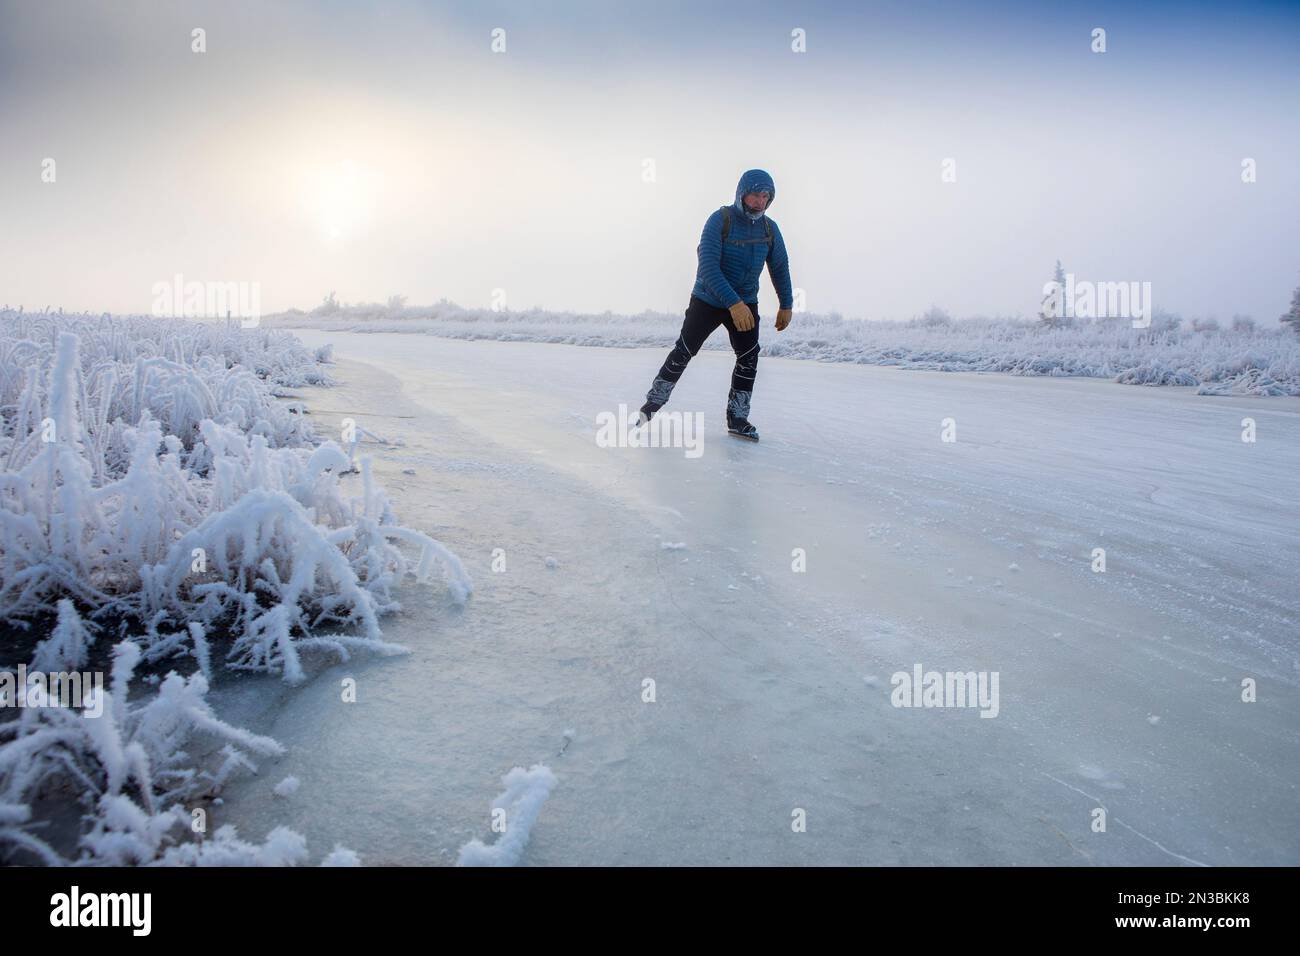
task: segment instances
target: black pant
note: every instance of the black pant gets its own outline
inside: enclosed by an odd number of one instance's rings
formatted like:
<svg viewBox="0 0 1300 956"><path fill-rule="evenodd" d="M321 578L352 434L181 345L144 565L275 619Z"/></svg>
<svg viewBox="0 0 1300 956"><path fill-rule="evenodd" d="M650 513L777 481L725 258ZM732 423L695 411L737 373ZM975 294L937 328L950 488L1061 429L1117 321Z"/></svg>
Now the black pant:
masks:
<svg viewBox="0 0 1300 956"><path fill-rule="evenodd" d="M700 349L709 336L721 325L725 325L736 358L731 381L731 389L738 391L752 391L756 375L759 352L759 320L757 303L748 304L755 317L754 327L747 331L738 331L728 310L711 305L692 295L679 337L660 370L659 377L674 383L678 381L690 360Z"/></svg>

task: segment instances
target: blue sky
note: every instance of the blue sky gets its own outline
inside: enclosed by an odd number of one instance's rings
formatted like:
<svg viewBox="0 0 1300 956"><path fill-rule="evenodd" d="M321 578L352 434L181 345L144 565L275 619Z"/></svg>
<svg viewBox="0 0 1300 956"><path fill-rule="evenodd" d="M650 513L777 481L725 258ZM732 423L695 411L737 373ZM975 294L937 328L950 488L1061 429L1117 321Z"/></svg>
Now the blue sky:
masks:
<svg viewBox="0 0 1300 956"><path fill-rule="evenodd" d="M1300 282L1300 6L1279 4L761 4L462 3L0 3L0 183L6 213L0 235L0 303L147 312L153 283L172 278L260 282L264 308L310 307L331 289L347 301L408 297L485 306L503 288L510 306L624 312L685 308L703 219L730 196L741 170L759 165L774 173L779 193L775 206L809 310L902 319L937 304L956 314L1031 314L1057 257L1081 279L1151 281L1156 305L1193 315L1248 313L1271 322ZM207 30L207 52L190 52L192 28ZM1106 29L1107 53L1090 51L1093 28ZM807 53L791 52L793 29L806 30ZM1241 183L1242 159L1257 163L1257 182ZM40 181L44 158L57 160L56 182ZM506 52L491 52L492 29L505 29ZM956 182L941 181L943 160L955 160ZM763 311L776 305L765 285Z"/></svg>

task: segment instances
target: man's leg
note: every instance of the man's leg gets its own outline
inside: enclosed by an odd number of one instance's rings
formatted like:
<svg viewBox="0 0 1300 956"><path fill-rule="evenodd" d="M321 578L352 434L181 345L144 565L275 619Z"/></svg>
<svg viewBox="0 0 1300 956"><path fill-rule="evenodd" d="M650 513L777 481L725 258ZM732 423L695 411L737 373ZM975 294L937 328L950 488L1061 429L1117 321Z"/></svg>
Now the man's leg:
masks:
<svg viewBox="0 0 1300 956"><path fill-rule="evenodd" d="M668 400L674 387L692 358L697 353L709 336L728 315L726 310L713 307L692 296L679 337L666 359L653 382L641 411L647 418L659 410Z"/></svg>
<svg viewBox="0 0 1300 956"><path fill-rule="evenodd" d="M759 333L761 322L756 304L750 304L755 320L753 328L747 331L738 331L729 315L724 322L736 357L728 399L727 414L728 426L748 422L753 386L755 381L760 350Z"/></svg>

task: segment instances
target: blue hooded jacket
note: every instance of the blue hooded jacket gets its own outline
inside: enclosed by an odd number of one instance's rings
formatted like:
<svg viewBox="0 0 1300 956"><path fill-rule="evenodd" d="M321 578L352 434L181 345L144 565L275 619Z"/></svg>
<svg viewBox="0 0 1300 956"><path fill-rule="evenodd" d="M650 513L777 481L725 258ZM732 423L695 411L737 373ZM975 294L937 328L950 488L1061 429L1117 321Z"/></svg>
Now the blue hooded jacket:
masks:
<svg viewBox="0 0 1300 956"><path fill-rule="evenodd" d="M698 261L697 278L691 294L716 307L729 308L740 300L754 306L757 302L760 276L766 262L782 310L792 308L792 289L787 251L777 223L769 218L772 240L768 243L764 223L766 212L754 217L744 208L743 197L747 192L769 192L769 210L775 199L775 187L771 175L760 169L751 169L742 174L736 189L729 232L724 248L722 233L723 211L715 210L706 221L697 251Z"/></svg>

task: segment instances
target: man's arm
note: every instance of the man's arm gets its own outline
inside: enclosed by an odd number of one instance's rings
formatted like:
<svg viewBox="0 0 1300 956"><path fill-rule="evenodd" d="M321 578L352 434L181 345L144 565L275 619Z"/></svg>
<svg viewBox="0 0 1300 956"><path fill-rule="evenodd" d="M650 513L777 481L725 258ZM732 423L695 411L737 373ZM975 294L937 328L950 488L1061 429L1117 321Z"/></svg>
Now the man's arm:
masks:
<svg viewBox="0 0 1300 956"><path fill-rule="evenodd" d="M721 269L722 241L722 210L716 210L706 221L698 248L699 275L708 291L728 310L742 299L724 276Z"/></svg>

